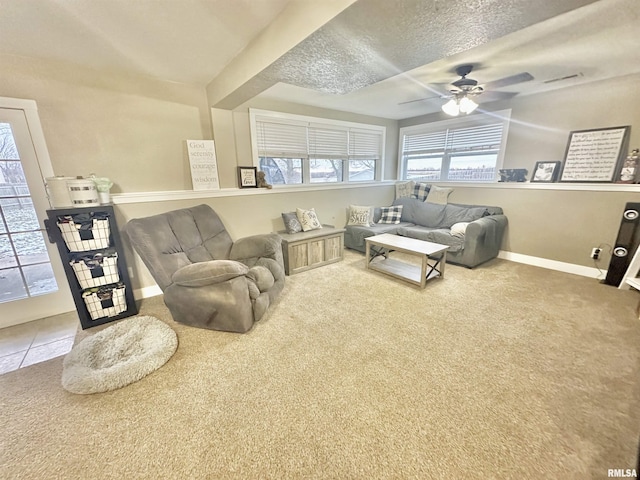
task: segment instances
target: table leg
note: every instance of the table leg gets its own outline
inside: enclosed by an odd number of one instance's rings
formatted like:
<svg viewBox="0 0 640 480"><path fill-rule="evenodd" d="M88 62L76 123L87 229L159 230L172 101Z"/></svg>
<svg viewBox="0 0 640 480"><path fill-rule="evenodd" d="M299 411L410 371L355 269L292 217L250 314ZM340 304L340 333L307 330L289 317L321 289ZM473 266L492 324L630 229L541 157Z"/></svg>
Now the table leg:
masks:
<svg viewBox="0 0 640 480"><path fill-rule="evenodd" d="M365 255L366 261L365 265L366 269L369 269L370 260L370 242L367 241L366 244L366 248Z"/></svg>

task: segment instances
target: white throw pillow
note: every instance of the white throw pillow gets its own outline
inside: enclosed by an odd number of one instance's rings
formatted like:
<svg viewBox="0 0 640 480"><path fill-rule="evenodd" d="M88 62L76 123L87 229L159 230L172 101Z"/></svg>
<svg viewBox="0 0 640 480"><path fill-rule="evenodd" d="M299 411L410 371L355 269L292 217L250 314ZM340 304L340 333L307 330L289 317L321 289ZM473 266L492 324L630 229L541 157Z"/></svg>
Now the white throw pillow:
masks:
<svg viewBox="0 0 640 480"><path fill-rule="evenodd" d="M466 231L467 227L469 224L469 222L460 222L453 225L452 224L451 231L451 235L456 237L463 238L464 238Z"/></svg>
<svg viewBox="0 0 640 480"><path fill-rule="evenodd" d="M322 225L319 220L314 209L306 210L298 208L296 210L296 214L304 232L308 231L322 228Z"/></svg>
<svg viewBox="0 0 640 480"><path fill-rule="evenodd" d="M454 190L451 188L440 187L432 185L426 199L426 202L446 205L448 202L448 198L451 193Z"/></svg>
<svg viewBox="0 0 640 480"><path fill-rule="evenodd" d="M395 186L396 193L395 198L397 199L399 198L410 197L414 192L415 181L411 180L406 182L401 183L397 183Z"/></svg>
<svg viewBox="0 0 640 480"><path fill-rule="evenodd" d="M368 206L362 206L350 205L349 207L348 220L347 225L370 226L372 223L373 212L373 208Z"/></svg>

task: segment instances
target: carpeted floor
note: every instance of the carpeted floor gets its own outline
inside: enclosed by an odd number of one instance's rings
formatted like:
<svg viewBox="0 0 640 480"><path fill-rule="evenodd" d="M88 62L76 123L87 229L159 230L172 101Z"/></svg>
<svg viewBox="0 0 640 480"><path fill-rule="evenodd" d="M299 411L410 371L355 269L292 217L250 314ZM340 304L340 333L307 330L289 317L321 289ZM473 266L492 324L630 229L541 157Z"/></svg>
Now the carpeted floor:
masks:
<svg viewBox="0 0 640 480"><path fill-rule="evenodd" d="M165 320L178 333L179 348L166 365L141 380L119 390L93 395L73 395L61 387L62 357L0 376L0 479L201 479L298 479L606 479L610 468L635 468L640 426L640 325L635 310L640 294L599 284L594 280L496 259L473 270L447 265L447 277L429 283L425 291L364 269L364 257L347 250L345 261L289 277L279 303L245 336L190 328L173 322L159 297L143 301L140 313ZM80 332L77 341L90 333Z"/></svg>

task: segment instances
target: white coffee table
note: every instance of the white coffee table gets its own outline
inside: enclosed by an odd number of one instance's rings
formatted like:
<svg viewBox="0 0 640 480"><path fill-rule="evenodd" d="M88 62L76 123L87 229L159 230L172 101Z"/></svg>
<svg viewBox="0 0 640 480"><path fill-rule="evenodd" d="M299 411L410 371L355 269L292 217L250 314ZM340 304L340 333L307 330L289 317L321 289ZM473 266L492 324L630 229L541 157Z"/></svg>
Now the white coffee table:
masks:
<svg viewBox="0 0 640 480"><path fill-rule="evenodd" d="M425 288L427 280L444 276L446 261L446 254L449 246L391 234L382 234L366 238L366 268L384 273L421 287ZM390 253L394 251L401 252L421 258L421 266L415 265L389 258ZM371 256L371 247L378 247L386 251L382 254Z"/></svg>

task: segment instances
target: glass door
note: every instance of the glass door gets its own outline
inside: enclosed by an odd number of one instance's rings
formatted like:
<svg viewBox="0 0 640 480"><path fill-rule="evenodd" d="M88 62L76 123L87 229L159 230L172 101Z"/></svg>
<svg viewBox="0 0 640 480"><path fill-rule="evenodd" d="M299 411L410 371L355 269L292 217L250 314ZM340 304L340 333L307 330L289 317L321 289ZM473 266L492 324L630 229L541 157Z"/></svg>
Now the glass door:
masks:
<svg viewBox="0 0 640 480"><path fill-rule="evenodd" d="M34 139L31 132L39 133L39 129L30 124L25 110L17 108L1 108L2 103L0 98L0 328L27 322L36 319L74 310L74 306L60 258L54 245L49 243L43 222L49 205L44 184L43 169L38 157L34 140L44 145L44 139Z"/></svg>

